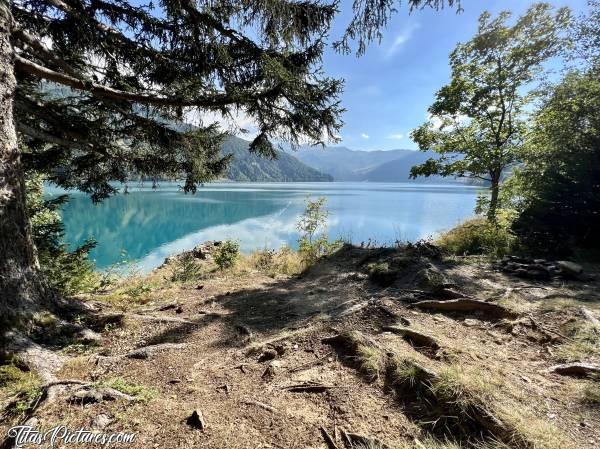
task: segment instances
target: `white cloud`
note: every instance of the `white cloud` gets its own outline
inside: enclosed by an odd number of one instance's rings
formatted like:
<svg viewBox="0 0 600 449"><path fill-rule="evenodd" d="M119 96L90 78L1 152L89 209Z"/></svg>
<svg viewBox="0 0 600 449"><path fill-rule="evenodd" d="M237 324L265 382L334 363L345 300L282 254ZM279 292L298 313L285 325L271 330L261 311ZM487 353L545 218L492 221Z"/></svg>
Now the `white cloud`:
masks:
<svg viewBox="0 0 600 449"><path fill-rule="evenodd" d="M404 135L400 133L393 133L388 136L389 139L396 140L400 140L404 138Z"/></svg>
<svg viewBox="0 0 600 449"><path fill-rule="evenodd" d="M365 139L369 139L370 136L369 135L365 133L361 133L361 138Z"/></svg>
<svg viewBox="0 0 600 449"><path fill-rule="evenodd" d="M390 58L405 44L411 39L414 33L420 26L418 23L411 23L406 27L397 35L392 44L387 50L385 56L386 58Z"/></svg>

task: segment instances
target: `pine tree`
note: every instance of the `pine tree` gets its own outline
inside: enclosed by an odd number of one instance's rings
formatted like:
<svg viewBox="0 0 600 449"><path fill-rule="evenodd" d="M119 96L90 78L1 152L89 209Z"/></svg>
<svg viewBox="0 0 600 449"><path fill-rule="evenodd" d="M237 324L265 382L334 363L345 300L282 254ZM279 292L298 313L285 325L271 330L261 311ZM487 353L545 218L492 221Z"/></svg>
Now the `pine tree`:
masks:
<svg viewBox="0 0 600 449"><path fill-rule="evenodd" d="M40 275L25 208L24 172L36 171L60 186L86 191L97 202L116 192L109 181L126 181L130 172L152 177L185 174L185 191L194 192L197 184L214 178L228 163L218 150L222 133L214 123L192 128L182 124L189 115L217 114L228 117L242 112L255 122L259 131L249 150L273 158L272 138L293 142L317 143L335 136L341 125L339 97L343 81L323 75L321 60L338 3L318 0L161 0L145 4L123 0L0 0L0 315L8 322L52 296ZM335 47L348 52L355 41L360 54L386 23L396 0L355 0L353 19ZM408 0L409 7L443 6L444 0Z"/></svg>

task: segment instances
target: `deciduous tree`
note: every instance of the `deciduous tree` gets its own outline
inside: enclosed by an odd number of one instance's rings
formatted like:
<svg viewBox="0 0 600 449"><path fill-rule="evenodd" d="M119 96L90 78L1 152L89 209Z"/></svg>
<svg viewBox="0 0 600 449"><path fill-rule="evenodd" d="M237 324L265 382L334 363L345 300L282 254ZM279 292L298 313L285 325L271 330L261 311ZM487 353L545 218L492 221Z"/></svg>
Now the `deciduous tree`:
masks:
<svg viewBox="0 0 600 449"><path fill-rule="evenodd" d="M513 24L509 24L511 12L503 12L494 18L487 12L481 15L477 34L468 42L459 44L450 56L451 82L439 90L433 104L429 107L430 119L412 132L411 136L423 151L432 150L441 155L411 169L411 177L434 175L468 177L484 180L491 185L491 193L487 208L487 217L495 222L502 174L505 169L520 160L520 151L526 127L526 113L533 96L528 89L540 74L544 63L559 52L567 41L564 34L570 19L570 12L565 7L554 12L549 4L541 3L533 6Z"/></svg>

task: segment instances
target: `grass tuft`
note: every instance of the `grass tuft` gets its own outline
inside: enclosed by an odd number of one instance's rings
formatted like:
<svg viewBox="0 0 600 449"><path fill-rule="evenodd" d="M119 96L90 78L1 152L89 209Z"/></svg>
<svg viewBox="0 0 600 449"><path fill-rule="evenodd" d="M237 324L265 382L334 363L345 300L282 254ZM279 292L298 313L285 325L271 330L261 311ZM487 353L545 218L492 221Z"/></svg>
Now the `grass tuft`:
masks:
<svg viewBox="0 0 600 449"><path fill-rule="evenodd" d="M145 403L155 399L158 395L158 390L139 384L131 383L120 377L117 377L101 384L101 386L112 388L125 394L136 397L140 401Z"/></svg>

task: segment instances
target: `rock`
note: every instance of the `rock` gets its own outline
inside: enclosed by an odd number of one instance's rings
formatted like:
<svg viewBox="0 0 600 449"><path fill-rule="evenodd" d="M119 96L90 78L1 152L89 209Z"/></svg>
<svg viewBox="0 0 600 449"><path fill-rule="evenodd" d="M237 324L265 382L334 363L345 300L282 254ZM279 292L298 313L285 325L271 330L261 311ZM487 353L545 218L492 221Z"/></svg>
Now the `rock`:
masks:
<svg viewBox="0 0 600 449"><path fill-rule="evenodd" d="M480 322L478 320L474 319L466 318L468 319L463 320L463 324L466 326L471 327L479 325Z"/></svg>
<svg viewBox="0 0 600 449"><path fill-rule="evenodd" d="M99 415L95 417L91 424L92 428L100 430L105 429L112 421L110 417L108 415L104 414L99 414Z"/></svg>
<svg viewBox="0 0 600 449"><path fill-rule="evenodd" d="M583 269L580 265L573 262L567 261L558 261L557 260L556 265L562 272L572 276L576 276L581 274L583 273Z"/></svg>
<svg viewBox="0 0 600 449"><path fill-rule="evenodd" d="M275 359L278 355L278 353L275 349L271 348L264 350L261 354L258 359L258 362L262 362Z"/></svg>
<svg viewBox="0 0 600 449"><path fill-rule="evenodd" d="M71 396L69 402L83 405L97 403L102 401L103 397L102 393L98 390L86 390L84 389L77 391Z"/></svg>
<svg viewBox="0 0 600 449"><path fill-rule="evenodd" d="M24 423L25 425L34 428L38 427L40 423L39 419L35 417L31 417Z"/></svg>
<svg viewBox="0 0 600 449"><path fill-rule="evenodd" d="M100 344L102 340L102 336L98 333L91 330L92 329L85 328L78 331L77 337L82 343L89 344Z"/></svg>
<svg viewBox="0 0 600 449"><path fill-rule="evenodd" d="M192 412L192 414L187 418L186 423L189 425L203 432L206 428L206 423L202 414L201 410L197 409Z"/></svg>
<svg viewBox="0 0 600 449"><path fill-rule="evenodd" d="M445 276L435 267L431 266L431 267L420 270L416 275L414 281L417 286L422 289L432 292L436 292L448 287L451 285L447 280Z"/></svg>

